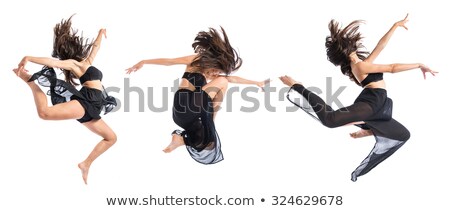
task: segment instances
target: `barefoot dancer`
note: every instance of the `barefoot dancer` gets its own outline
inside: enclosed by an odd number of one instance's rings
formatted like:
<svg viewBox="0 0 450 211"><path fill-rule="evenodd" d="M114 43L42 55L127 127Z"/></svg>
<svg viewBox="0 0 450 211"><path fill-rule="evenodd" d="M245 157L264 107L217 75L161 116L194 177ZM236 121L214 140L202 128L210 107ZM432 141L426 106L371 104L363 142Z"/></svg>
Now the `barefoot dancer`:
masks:
<svg viewBox="0 0 450 211"><path fill-rule="evenodd" d="M14 71L31 89L39 117L45 120L57 120L76 119L94 133L103 138L95 147L88 157L78 165L82 173L83 181L87 184L89 168L94 160L113 145L116 141L116 135L112 129L101 119L100 114L103 107L106 113L112 110L116 104L114 98L107 96L101 83L103 73L92 65L99 48L104 35L106 39L106 30L101 28L94 43L89 44L71 28L71 17L67 20L62 20L61 23L56 25L54 29L54 42L52 58L35 57L27 56L22 59L18 66ZM25 68L26 62L32 62L38 64L44 65L44 69L30 76ZM40 85L50 87L51 99L54 105L49 107L47 103L47 97L34 80L38 81ZM60 68L65 75L66 81L58 79L53 68ZM73 85L78 85L73 79L78 78L83 86L79 92Z"/></svg>
<svg viewBox="0 0 450 211"><path fill-rule="evenodd" d="M355 124L363 129L350 135L355 138L374 135L377 142L368 156L352 174L352 180L356 181L357 177L365 174L392 154L404 144L410 138L410 133L405 127L395 120L391 118L392 110L392 100L388 98L383 77L383 73L395 73L413 69L420 68L424 76L427 72L433 75L438 72L433 71L426 66L420 63L412 64L395 64L385 65L373 64L373 62L383 49L396 29L400 27L406 28L405 23L408 21L406 16L403 20L396 22L390 29L381 39L371 54L366 57L368 53L361 51L362 44L360 44L361 34L357 31L359 27L360 21L355 21L351 23L343 29L340 29L338 24L333 19L329 24L329 28L331 35L327 37L326 42L328 60L337 66L340 66L342 73L364 89L356 99L353 105L335 111L318 96L288 76L279 77L283 83L291 87L303 96L309 103L313 107L314 111L323 125L332 128L350 124Z"/></svg>
<svg viewBox="0 0 450 211"><path fill-rule="evenodd" d="M169 65L186 65L186 71L183 76L178 90L175 94L173 108L173 119L175 123L184 129L184 131L176 130L172 133L172 142L162 151L170 152L180 146L185 145L193 159L203 164L212 164L223 160L220 144L220 140L215 128L214 119L221 104L224 96L227 90L228 83L251 84L256 85L262 88L267 81L259 82L248 80L238 77L228 75L238 69L241 65L241 59L231 45L225 32L222 27L223 40L215 29L210 28L208 32L199 32L192 46L197 54L184 57L169 59L154 59L142 60L132 67L126 70L128 74L136 71L143 67L144 64Z"/></svg>

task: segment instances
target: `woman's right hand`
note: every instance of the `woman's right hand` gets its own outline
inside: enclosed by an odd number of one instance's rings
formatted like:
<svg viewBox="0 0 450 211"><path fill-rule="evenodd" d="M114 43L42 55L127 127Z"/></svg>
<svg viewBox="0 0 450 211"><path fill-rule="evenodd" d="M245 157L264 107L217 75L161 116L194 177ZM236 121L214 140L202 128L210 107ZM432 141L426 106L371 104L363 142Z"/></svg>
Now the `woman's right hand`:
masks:
<svg viewBox="0 0 450 211"><path fill-rule="evenodd" d="M144 65L142 61L139 62L133 66L125 70L126 72L126 74L131 74L129 73L135 72L143 67L143 65Z"/></svg>
<svg viewBox="0 0 450 211"><path fill-rule="evenodd" d="M405 18L403 20L399 21L394 24L395 25L398 27L402 27L406 29L407 31L408 29L405 24L409 21L408 19L408 15L410 14L407 14Z"/></svg>

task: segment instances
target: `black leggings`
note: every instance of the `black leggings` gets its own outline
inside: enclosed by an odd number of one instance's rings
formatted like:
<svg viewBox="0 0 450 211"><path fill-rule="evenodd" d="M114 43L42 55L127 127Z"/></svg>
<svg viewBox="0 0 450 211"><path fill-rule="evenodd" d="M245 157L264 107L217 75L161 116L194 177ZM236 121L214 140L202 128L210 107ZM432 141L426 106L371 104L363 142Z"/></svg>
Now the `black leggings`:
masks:
<svg viewBox="0 0 450 211"><path fill-rule="evenodd" d="M401 124L391 117L392 113L392 100L388 99L385 89L364 89L355 101L353 105L339 109L335 111L318 96L305 88L303 85L295 84L292 88L301 94L309 103L323 125L332 128L341 126L353 122L364 121L364 125L357 125L362 128L371 130L376 140L374 147L369 154L354 171L351 176L352 181L356 181L358 177L367 173L390 156L402 146L410 137L409 131Z"/></svg>
<svg viewBox="0 0 450 211"><path fill-rule="evenodd" d="M296 84L292 88L303 96L307 100L322 123L325 127L333 128L345 125L354 122L363 121L367 120L374 119L374 112L372 108L368 103L364 102L356 102L350 106L341 108L337 110L334 110L328 105L318 96L303 86L304 85Z"/></svg>

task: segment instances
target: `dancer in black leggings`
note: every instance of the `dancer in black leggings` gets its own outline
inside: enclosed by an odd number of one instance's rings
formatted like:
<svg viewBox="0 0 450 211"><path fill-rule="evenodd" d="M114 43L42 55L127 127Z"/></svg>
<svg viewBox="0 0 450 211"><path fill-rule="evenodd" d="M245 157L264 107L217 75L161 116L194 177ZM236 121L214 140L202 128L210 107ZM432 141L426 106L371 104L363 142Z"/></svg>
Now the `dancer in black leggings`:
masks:
<svg viewBox="0 0 450 211"><path fill-rule="evenodd" d="M364 88L360 94L355 100L353 105L339 109L335 111L318 96L288 76L284 76L280 77L283 83L290 87L302 95L309 103L313 109L321 123L327 127L332 128L350 124L354 124L362 129L354 133L350 134L353 138L358 138L366 136L374 135L376 143L369 155L362 162L352 174L351 181L356 181L358 176L364 175L381 162L390 156L398 149L409 139L410 135L409 131L401 124L391 117L392 113L392 100L388 98L383 77L383 73L395 73L418 68L422 71L425 79L427 71L434 76L436 72L424 65L419 63L411 64L392 64L386 65L374 64L373 62L387 44L394 31L399 27L408 28L404 25L408 21L407 16L403 20L396 22L384 36L380 40L374 50L370 53L362 51L363 45L360 43L361 35L358 31L359 25L362 21L354 21L344 28L342 30L336 21L332 20L329 24L329 28L331 35L326 37L326 44L328 60L337 66L340 66L342 73L347 76L358 85Z"/></svg>
<svg viewBox="0 0 450 211"><path fill-rule="evenodd" d="M198 162L204 164L214 164L224 159L221 150L220 140L215 128L214 119L227 90L228 83L251 84L258 86L262 88L268 81L257 82L229 75L241 66L242 61L235 50L232 47L225 32L222 27L223 40L217 30L211 28L208 32L203 31L198 33L192 46L197 54L184 57L169 59L166 58L142 60L132 67L126 70L128 74L136 71L143 67L144 64L169 65L186 65L186 70L182 78L179 88L174 97L173 112L173 119L175 123L184 129L184 131L176 130L172 133L172 141L163 151L168 153L180 146L185 145L192 158Z"/></svg>

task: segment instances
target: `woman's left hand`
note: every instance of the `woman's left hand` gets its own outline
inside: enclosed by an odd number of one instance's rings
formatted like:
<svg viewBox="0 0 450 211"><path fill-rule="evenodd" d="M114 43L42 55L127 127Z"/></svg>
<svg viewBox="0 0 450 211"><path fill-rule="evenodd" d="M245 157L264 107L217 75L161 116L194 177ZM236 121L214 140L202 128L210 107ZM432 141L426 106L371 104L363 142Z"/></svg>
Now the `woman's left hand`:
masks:
<svg viewBox="0 0 450 211"><path fill-rule="evenodd" d="M423 74L425 80L426 78L426 73L428 72L432 74L434 77L436 73L439 73L436 71L431 70L428 66L422 64L421 66L420 64L420 68Z"/></svg>
<svg viewBox="0 0 450 211"><path fill-rule="evenodd" d="M26 65L28 61L28 57L26 56L25 56L18 65L18 69L21 70L25 70L23 71L28 72L25 68L25 64Z"/></svg>
<svg viewBox="0 0 450 211"><path fill-rule="evenodd" d="M261 88L264 93L265 90L264 89L265 85L271 82L270 78L263 81L259 82L258 81L256 85Z"/></svg>
<svg viewBox="0 0 450 211"><path fill-rule="evenodd" d="M279 77L282 82L286 85L290 87L294 85L295 84L297 84L297 82L289 76L286 75L284 76Z"/></svg>
<svg viewBox="0 0 450 211"><path fill-rule="evenodd" d="M399 26L405 28L407 31L408 29L405 24L409 21L408 19L408 15L410 14L407 14L405 18L402 20L395 23L396 26Z"/></svg>

